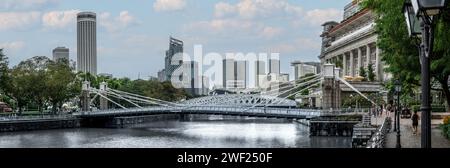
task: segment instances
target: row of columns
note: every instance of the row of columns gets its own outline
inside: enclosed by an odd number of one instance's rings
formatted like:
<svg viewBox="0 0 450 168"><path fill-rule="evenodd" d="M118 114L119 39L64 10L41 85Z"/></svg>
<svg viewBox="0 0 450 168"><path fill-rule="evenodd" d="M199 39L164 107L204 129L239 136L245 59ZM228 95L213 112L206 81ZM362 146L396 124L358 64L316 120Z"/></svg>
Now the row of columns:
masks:
<svg viewBox="0 0 450 168"><path fill-rule="evenodd" d="M367 70L368 66L372 61L372 59L370 58L375 57L375 62L373 63L372 64L377 78L380 79L380 73L378 69L379 69L380 63L380 50L377 48L375 43L371 43L369 44L355 48L349 51L347 51L337 56L333 59L338 59L342 56L343 69L342 69L344 77L345 76L353 76L351 77L359 76L359 67L363 67ZM365 56L365 60L363 60L363 56ZM365 55L363 52L365 48ZM372 52L374 54L372 57ZM332 61L327 61L330 62Z"/></svg>

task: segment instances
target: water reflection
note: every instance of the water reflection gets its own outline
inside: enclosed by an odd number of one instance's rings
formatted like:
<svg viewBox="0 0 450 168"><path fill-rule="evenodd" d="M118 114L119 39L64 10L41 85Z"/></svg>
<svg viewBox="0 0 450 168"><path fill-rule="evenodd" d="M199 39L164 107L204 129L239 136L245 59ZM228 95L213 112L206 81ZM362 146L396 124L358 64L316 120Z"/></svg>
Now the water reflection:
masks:
<svg viewBox="0 0 450 168"><path fill-rule="evenodd" d="M210 117L196 118L182 121L176 120L169 121L153 122L126 129L77 129L53 130L26 132L6 133L0 134L0 147L5 148L45 148L49 147L62 148L320 148L346 148L351 147L351 138L325 137L314 137L310 138L308 134L308 127L289 120L252 118L230 118L226 117L208 116Z"/></svg>

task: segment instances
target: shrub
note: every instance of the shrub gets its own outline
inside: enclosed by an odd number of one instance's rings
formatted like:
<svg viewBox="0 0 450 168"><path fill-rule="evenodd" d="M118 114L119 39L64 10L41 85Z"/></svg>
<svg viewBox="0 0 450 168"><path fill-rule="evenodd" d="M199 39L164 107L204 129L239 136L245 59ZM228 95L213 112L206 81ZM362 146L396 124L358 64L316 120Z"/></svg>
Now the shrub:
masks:
<svg viewBox="0 0 450 168"><path fill-rule="evenodd" d="M448 117L445 117L443 122L444 122L440 127L442 130L443 135L448 139L450 139L450 116L446 116Z"/></svg>
<svg viewBox="0 0 450 168"><path fill-rule="evenodd" d="M448 116L444 118L443 123L445 125L449 125L450 123L450 116Z"/></svg>
<svg viewBox="0 0 450 168"><path fill-rule="evenodd" d="M432 112L446 112L446 107L441 105L432 105ZM412 108L413 112L414 111L420 112L421 110L421 105L413 105Z"/></svg>

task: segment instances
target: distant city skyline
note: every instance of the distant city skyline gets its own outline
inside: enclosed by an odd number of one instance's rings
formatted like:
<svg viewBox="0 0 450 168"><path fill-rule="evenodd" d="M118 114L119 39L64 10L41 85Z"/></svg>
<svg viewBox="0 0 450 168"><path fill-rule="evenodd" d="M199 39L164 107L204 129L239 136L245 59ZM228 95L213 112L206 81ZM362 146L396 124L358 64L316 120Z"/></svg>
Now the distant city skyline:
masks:
<svg viewBox="0 0 450 168"><path fill-rule="evenodd" d="M70 49L70 59L75 61L77 56L76 13L83 11L91 11L97 13L98 30L97 34L98 42L98 73L109 73L117 77L128 77L135 80L139 74L146 76L157 76L157 72L163 68L164 57L167 47L168 37L173 36L185 42L185 52L192 53L194 44L200 44L204 46L205 52L216 52L220 53L233 52L280 52L280 68L282 73L289 73L294 76L289 63L296 60L307 61L318 61L317 57L320 53L321 40L318 36L322 29L320 25L325 21L334 20L342 20L343 14L343 7L352 0L331 1L327 0L308 1L302 2L291 0L265 0L261 1L245 0L223 1L219 0L209 1L181 0L141 0L129 1L83 0L79 1L59 0L1 0L0 5L0 31L2 35L0 42L0 47L5 48L5 52L10 59L11 66L17 65L19 62L37 55L44 55L51 58L53 49L59 46L64 46Z"/></svg>

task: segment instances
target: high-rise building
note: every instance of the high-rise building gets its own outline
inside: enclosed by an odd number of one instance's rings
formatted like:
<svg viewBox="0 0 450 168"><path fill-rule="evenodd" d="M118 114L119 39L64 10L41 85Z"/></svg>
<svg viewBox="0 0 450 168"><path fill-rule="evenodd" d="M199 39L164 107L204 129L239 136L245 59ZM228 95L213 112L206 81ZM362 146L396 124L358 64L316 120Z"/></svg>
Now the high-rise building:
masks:
<svg viewBox="0 0 450 168"><path fill-rule="evenodd" d="M96 75L97 73L97 50L96 27L96 14L92 12L81 12L77 14L77 70L83 72L87 72Z"/></svg>
<svg viewBox="0 0 450 168"><path fill-rule="evenodd" d="M256 88L260 88L262 87L263 79L264 81L266 77L267 79L266 66L266 62L264 61L256 61L256 73L255 84Z"/></svg>
<svg viewBox="0 0 450 168"><path fill-rule="evenodd" d="M244 89L247 87L247 61L235 61L235 86L234 86L235 88Z"/></svg>
<svg viewBox="0 0 450 168"><path fill-rule="evenodd" d="M53 50L53 59L54 61L63 60L69 61L69 49L64 47L58 47Z"/></svg>
<svg viewBox="0 0 450 168"><path fill-rule="evenodd" d="M280 74L280 60L278 59L269 59L269 73L276 74Z"/></svg>
<svg viewBox="0 0 450 168"><path fill-rule="evenodd" d="M158 77L158 81L162 82L167 81L165 73L165 69L161 69L163 70L158 71L157 75Z"/></svg>
<svg viewBox="0 0 450 168"><path fill-rule="evenodd" d="M183 52L183 41L170 37L169 48L166 52L165 63L165 72L166 80L172 80L172 75L176 69L177 69L183 65L183 61L181 57L179 57L176 64L173 64L174 60L175 62L174 57L178 54L182 54Z"/></svg>
<svg viewBox="0 0 450 168"><path fill-rule="evenodd" d="M306 75L307 74L315 74L319 73L318 67L320 67L320 63L308 62L310 63L306 62L305 62L296 61L291 63L292 67L293 65L294 71L294 79L297 80L302 77Z"/></svg>
<svg viewBox="0 0 450 168"><path fill-rule="evenodd" d="M232 59L224 59L223 62L223 88L234 88L235 78L235 61Z"/></svg>
<svg viewBox="0 0 450 168"><path fill-rule="evenodd" d="M236 61L233 59L224 59L223 62L223 88L228 89L245 89L247 86L247 61Z"/></svg>
<svg viewBox="0 0 450 168"><path fill-rule="evenodd" d="M280 74L279 78L279 82L284 83L289 82L289 78L290 78L289 74L285 73L281 73L283 74Z"/></svg>

